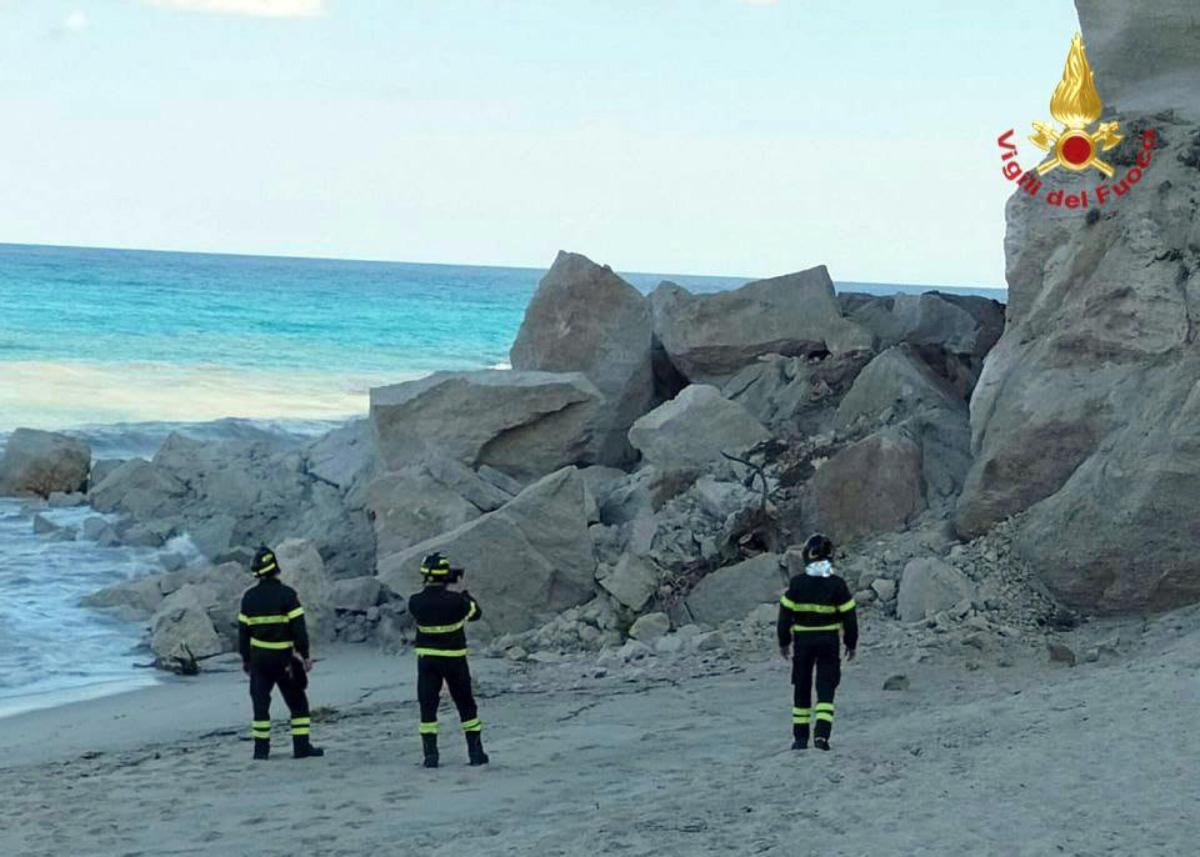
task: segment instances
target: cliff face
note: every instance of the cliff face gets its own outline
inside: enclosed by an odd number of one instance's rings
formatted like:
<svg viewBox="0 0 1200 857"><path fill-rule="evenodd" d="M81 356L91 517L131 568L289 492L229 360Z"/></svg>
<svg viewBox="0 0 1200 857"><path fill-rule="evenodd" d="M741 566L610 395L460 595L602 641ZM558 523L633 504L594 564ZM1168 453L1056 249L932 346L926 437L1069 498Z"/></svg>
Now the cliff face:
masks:
<svg viewBox="0 0 1200 857"><path fill-rule="evenodd" d="M1077 10L1098 86L1108 105L1122 112L1173 110L1193 118L1200 118L1200 68L1197 57L1200 46L1200 5L1193 0L1076 0Z"/></svg>
<svg viewBox="0 0 1200 857"><path fill-rule="evenodd" d="M1159 609L1200 600L1200 532L1194 523L1200 507L1200 349L1195 340L1200 308L1200 129L1200 86L1178 87L1183 80L1200 81L1200 7L1189 1L1131 4L1108 0L1077 0L1083 34L1108 119L1119 119L1125 142L1108 154L1118 173L1107 182L1097 173L1050 173L1039 198L1017 193L1007 206L1006 258L1010 299L1007 330L988 358L971 403L974 462L958 507L957 524L962 535L978 534L1010 515L1027 511L1018 524L1017 545L1058 595L1075 606L1104 611ZM1045 195L1058 188L1073 192L1086 188L1093 193L1089 212L1046 205ZM1140 162L1146 165L1122 195L1096 206L1095 187L1114 187ZM1164 97L1175 111L1162 112Z"/></svg>

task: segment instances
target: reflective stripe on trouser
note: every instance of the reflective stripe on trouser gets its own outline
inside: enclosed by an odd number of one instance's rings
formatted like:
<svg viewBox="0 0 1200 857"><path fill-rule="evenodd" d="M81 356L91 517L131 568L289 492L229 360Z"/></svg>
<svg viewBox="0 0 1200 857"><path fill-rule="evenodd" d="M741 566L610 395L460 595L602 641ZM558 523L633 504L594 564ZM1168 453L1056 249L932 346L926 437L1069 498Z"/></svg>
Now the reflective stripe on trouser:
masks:
<svg viewBox="0 0 1200 857"><path fill-rule="evenodd" d="M291 721L291 734L294 736L306 736L310 734L311 718L307 716L302 717L293 717Z"/></svg>
<svg viewBox="0 0 1200 857"><path fill-rule="evenodd" d="M463 721L461 725L464 732L480 732L482 729L482 722L480 718L477 717L469 720Z"/></svg>
<svg viewBox="0 0 1200 857"><path fill-rule="evenodd" d="M835 705L831 703L820 702L816 704L816 719L832 723L834 720Z"/></svg>
<svg viewBox="0 0 1200 857"><path fill-rule="evenodd" d="M420 734L424 735L429 734L436 735L438 732L438 724L436 720L432 722L421 722L419 728Z"/></svg>
<svg viewBox="0 0 1200 857"><path fill-rule="evenodd" d="M260 721L253 719L251 732L254 739L270 740L270 734L271 724L269 720Z"/></svg>
<svg viewBox="0 0 1200 857"><path fill-rule="evenodd" d="M811 711L809 708L793 707L792 711L793 717L793 723L798 725L803 724L809 724L811 717Z"/></svg>

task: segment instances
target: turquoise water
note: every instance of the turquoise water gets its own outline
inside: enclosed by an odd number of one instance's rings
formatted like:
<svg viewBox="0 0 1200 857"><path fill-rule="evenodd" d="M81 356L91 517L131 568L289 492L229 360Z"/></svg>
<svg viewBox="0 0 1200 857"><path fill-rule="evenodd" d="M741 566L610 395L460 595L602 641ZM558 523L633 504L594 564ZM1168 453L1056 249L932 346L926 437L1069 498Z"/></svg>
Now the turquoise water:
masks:
<svg viewBox="0 0 1200 857"><path fill-rule="evenodd" d="M471 369L502 365L543 270L0 245L0 447L10 429L23 425L76 431L89 439L97 457L150 456L169 431L181 429L201 438L255 437L327 431L333 420L365 412L369 386L413 378L439 369ZM149 677L132 665L150 657L135 650L143 628L99 616L77 606L79 598L107 584L155 569L155 552L101 548L85 541L53 541L33 533L31 512L14 501L0 500L0 714L90 688L117 688ZM667 277L699 292L740 286L746 279L631 273L623 276L645 292ZM882 294L924 291L924 287L844 283L838 288ZM77 527L89 511L84 509L48 513L60 523ZM973 293L1004 300L1004 291L972 288Z"/></svg>
<svg viewBox="0 0 1200 857"><path fill-rule="evenodd" d="M0 390L0 432L22 425L59 429L85 423L211 420L226 416L253 418L333 418L363 411L369 386L413 378L438 369L469 369L503 365L542 270L7 245L0 245ZM624 276L645 292L667 277L700 292L739 286L745 279L632 273ZM841 287L875 292L922 291L921 287L846 283ZM1003 291L974 290L1003 299Z"/></svg>

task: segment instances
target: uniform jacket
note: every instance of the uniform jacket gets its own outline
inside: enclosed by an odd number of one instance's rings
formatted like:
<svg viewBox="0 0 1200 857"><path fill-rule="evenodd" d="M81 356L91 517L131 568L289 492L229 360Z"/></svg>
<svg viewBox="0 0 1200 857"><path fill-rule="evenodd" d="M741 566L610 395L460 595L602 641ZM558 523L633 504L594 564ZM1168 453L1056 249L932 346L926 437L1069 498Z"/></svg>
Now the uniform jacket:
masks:
<svg viewBox="0 0 1200 857"><path fill-rule="evenodd" d="M409 598L409 611L417 625L415 647L417 655L452 657L465 657L467 653L466 624L477 620L483 615L479 605L469 593L451 591L444 586L431 585Z"/></svg>
<svg viewBox="0 0 1200 857"><path fill-rule="evenodd" d="M263 579L244 593L238 618L239 626L239 650L244 662L253 658L270 657L294 651L306 660L310 655L309 641L303 609L295 590L281 582L276 575Z"/></svg>
<svg viewBox="0 0 1200 857"><path fill-rule="evenodd" d="M799 644L808 636L842 632L846 648L853 650L858 646L858 630L855 604L845 580L835 574L825 577L800 574L791 578L787 591L781 598L777 629L780 648L790 645L794 638Z"/></svg>

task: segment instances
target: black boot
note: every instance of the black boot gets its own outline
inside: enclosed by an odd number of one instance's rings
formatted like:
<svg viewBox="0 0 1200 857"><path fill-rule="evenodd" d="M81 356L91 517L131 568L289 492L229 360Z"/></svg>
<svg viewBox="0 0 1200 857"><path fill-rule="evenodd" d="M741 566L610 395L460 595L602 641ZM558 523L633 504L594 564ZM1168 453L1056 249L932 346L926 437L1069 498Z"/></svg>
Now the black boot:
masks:
<svg viewBox="0 0 1200 857"><path fill-rule="evenodd" d="M465 733L467 742L470 766L478 766L487 765L490 760L488 755L484 752L482 742L481 733L476 731Z"/></svg>
<svg viewBox="0 0 1200 857"><path fill-rule="evenodd" d="M301 735L299 736L293 736L293 742L294 758L298 759L324 756L324 752L323 748L313 746L308 735Z"/></svg>
<svg viewBox="0 0 1200 857"><path fill-rule="evenodd" d="M423 764L425 768L437 768L439 765L439 757L436 734L421 734L424 757Z"/></svg>
<svg viewBox="0 0 1200 857"><path fill-rule="evenodd" d="M814 739L814 747L823 751L828 751L831 749L828 737L818 737Z"/></svg>
<svg viewBox="0 0 1200 857"><path fill-rule="evenodd" d="M270 747L270 743L269 739L255 738L254 745L253 760L265 760L269 759Z"/></svg>

